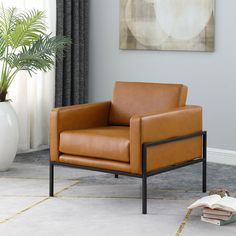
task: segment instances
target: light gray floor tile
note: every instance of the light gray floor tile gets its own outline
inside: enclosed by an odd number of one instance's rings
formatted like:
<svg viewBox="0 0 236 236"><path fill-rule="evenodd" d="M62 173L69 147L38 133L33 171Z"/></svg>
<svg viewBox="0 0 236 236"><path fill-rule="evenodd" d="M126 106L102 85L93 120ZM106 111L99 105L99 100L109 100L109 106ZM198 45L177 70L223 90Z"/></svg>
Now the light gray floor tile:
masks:
<svg viewBox="0 0 236 236"><path fill-rule="evenodd" d="M7 236L13 235L17 231L21 235L45 235L63 235L67 236L79 235L84 236L125 235L123 236L154 235L165 236L174 235L185 213L182 206L186 204L171 201L149 200L149 208L150 214L145 216L140 214L140 200L132 199L69 199L63 198L61 199L51 199L43 204L36 207L31 211L27 212L5 224L0 227L0 234L3 234Z"/></svg>
<svg viewBox="0 0 236 236"><path fill-rule="evenodd" d="M44 199L46 197L0 197L0 222L13 216L19 212L32 205Z"/></svg>
<svg viewBox="0 0 236 236"><path fill-rule="evenodd" d="M7 178L0 178L0 196L30 196L35 197L40 196L44 197L48 196L49 187L48 186L48 180L42 179L27 179ZM74 183L75 183L75 181L67 180L63 180L57 181L56 179L55 184L55 192L57 192L70 185Z"/></svg>
<svg viewBox="0 0 236 236"><path fill-rule="evenodd" d="M49 177L49 169L47 165L43 165L36 163L28 163L22 162L24 163L15 162L9 170L5 172L0 172L0 178L6 177L9 178L31 178L44 179L48 179ZM68 179L75 180L81 177L102 175L103 173L84 170L71 168L68 168L56 166L55 169L55 179Z"/></svg>

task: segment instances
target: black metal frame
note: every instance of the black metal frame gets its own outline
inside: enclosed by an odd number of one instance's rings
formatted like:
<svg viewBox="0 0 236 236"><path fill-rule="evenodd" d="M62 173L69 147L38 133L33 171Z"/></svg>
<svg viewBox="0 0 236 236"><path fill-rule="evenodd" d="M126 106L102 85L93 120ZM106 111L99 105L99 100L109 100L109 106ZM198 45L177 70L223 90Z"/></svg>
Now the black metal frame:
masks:
<svg viewBox="0 0 236 236"><path fill-rule="evenodd" d="M206 193L207 187L207 131L202 131L182 136L163 140L159 141L143 143L142 146L142 174L134 174L132 173L105 169L93 167L89 167L76 165L50 161L49 168L49 195L52 197L54 194L54 167L55 165L89 170L102 172L114 174L116 179L119 175L123 175L131 177L142 178L142 213L147 215L147 178L158 174L166 172L183 167L201 162L202 162L202 191ZM199 136L203 136L202 149L202 156L190 161L157 170L155 171L147 172L147 149L150 147L161 145L169 143L181 141L197 137Z"/></svg>

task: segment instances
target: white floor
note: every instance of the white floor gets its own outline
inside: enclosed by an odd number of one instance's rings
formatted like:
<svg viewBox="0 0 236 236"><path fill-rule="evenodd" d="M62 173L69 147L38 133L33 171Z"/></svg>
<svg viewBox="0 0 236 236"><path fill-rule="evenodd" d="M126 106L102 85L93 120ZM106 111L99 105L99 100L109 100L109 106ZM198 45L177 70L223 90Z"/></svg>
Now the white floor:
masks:
<svg viewBox="0 0 236 236"><path fill-rule="evenodd" d="M124 180L121 182L117 179L117 184L109 184L107 183L94 185L92 181L88 183L80 180L89 175L93 179L105 174L64 168L56 168L55 175L55 187L56 197L52 198L48 198L48 167L44 165L40 165L23 163L15 163L9 172L4 173L0 173L0 236L47 236L51 235L58 236L119 236L117 235L132 236L146 235L169 236L175 235L187 212L186 207L197 198L185 199L178 198L172 199L173 195L179 196L178 190L165 190L170 192L170 198L160 198L161 195L164 190L160 190L159 198L153 198L148 200L148 215L141 215L141 187L138 183L130 184L123 184ZM221 235L232 236L236 236L236 224L220 227L204 223L200 221L200 211L194 211L191 215L181 234L185 236L208 236L211 234L215 236ZM108 175L109 178L115 178L111 175Z"/></svg>

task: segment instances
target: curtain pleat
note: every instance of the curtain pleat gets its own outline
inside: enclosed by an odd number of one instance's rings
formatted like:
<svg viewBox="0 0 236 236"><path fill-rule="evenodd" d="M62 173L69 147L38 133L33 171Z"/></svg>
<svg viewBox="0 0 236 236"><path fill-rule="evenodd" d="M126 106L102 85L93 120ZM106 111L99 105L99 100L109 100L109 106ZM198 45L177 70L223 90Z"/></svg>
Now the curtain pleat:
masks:
<svg viewBox="0 0 236 236"><path fill-rule="evenodd" d="M56 107L70 105L86 103L88 99L88 34L89 0L57 0L57 35L63 35L71 38L72 44L68 47L62 60L58 60L56 65L55 104Z"/></svg>

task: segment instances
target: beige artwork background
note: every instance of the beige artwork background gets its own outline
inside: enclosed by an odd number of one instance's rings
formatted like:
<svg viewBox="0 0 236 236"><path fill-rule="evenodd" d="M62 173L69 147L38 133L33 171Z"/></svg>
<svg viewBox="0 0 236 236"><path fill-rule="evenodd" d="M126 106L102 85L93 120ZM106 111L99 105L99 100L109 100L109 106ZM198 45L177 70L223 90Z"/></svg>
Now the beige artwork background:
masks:
<svg viewBox="0 0 236 236"><path fill-rule="evenodd" d="M120 0L120 49L135 50L156 50L191 51L199 51L214 52L214 30L215 26L214 13L214 0Z"/></svg>

